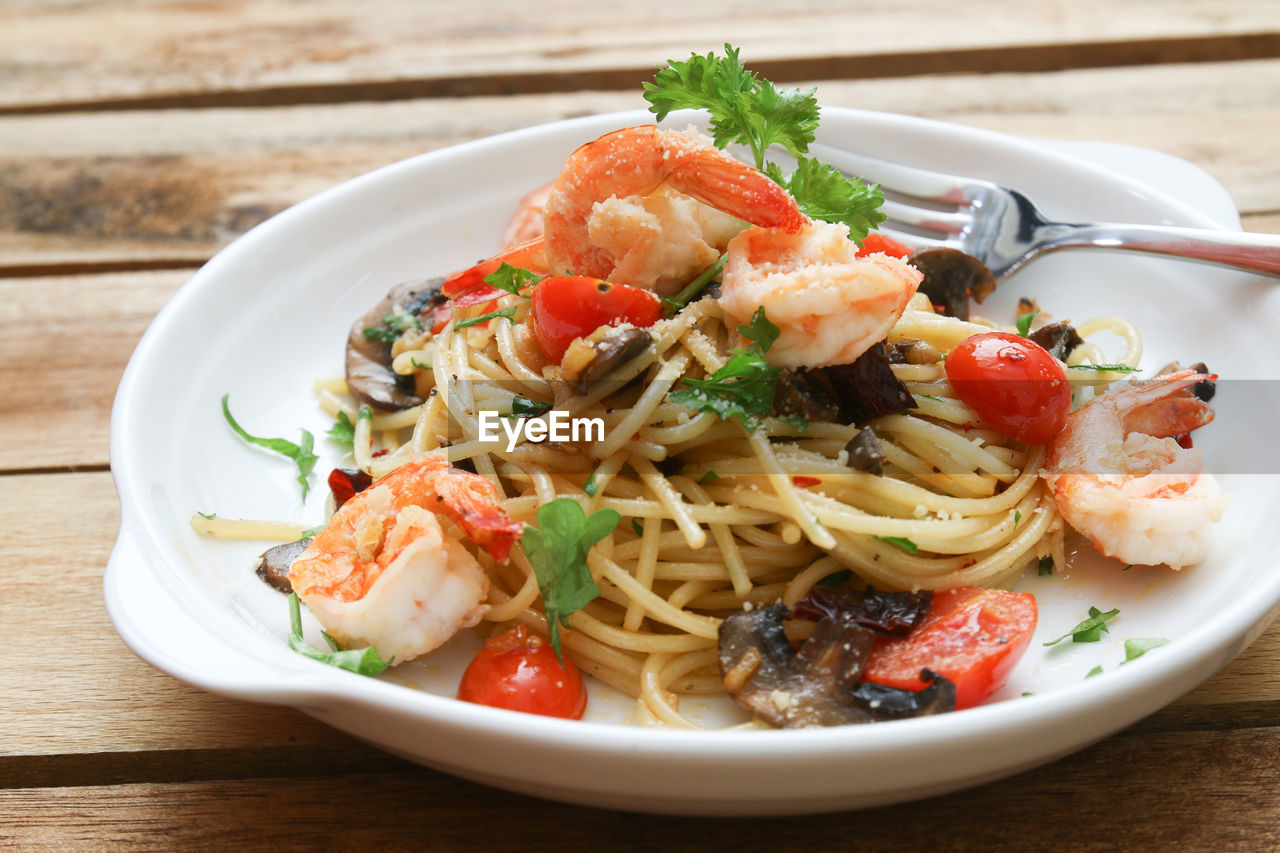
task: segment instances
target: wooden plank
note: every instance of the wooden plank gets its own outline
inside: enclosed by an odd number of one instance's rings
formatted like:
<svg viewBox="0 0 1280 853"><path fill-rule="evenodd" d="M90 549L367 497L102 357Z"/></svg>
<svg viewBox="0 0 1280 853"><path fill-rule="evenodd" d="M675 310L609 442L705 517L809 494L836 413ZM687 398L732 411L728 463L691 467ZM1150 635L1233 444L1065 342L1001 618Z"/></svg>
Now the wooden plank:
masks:
<svg viewBox="0 0 1280 853"><path fill-rule="evenodd" d="M0 410L0 429L12 439L0 445L0 470L14 471L72 467L104 467L107 461L107 435L110 407L124 367L145 328L190 272L146 272L127 274L36 279L0 279L0 360L0 384L5 390L5 405Z"/></svg>
<svg viewBox="0 0 1280 853"><path fill-rule="evenodd" d="M720 0L671 6L658 16L642 4L551 1L523 10L501 0L484 0L451 6L446 20L437 8L400 0L347 4L322 0L218 0L196 3L47 2L8 2L0 15L0 49L6 73L0 77L0 109L100 108L127 99L159 106L296 102L308 99L405 97L630 87L667 59L737 43L751 64L779 79L834 76L855 77L985 70L1039 70L1092 65L1278 56L1278 0L1183 0L1177 3L1145 0L1106 5L1058 0L1011 6L998 0L972 0L960 15L932 0L911 0L854 8L839 0Z"/></svg>
<svg viewBox="0 0 1280 853"><path fill-rule="evenodd" d="M324 772L324 766L363 770L390 767L389 760L293 710L226 700L184 685L136 659L117 637L102 606L100 578L118 527L119 515L109 474L93 473L6 476L6 492L23 499L0 503L0 554L6 565L21 566L23 571L0 573L0 623L5 626L7 650L0 663L0 787L215 778L263 774L274 763L301 773ZM1139 725L1152 732L1240 727L1280 718L1280 628L1278 624L1220 674L1183 701Z"/></svg>
<svg viewBox="0 0 1280 853"><path fill-rule="evenodd" d="M620 850L787 850L842 849L854 843L859 850L1055 850L1092 851L1192 849L1264 850L1280 845L1280 733L1271 728L1224 733L1130 735L1111 739L1082 753L1009 779L934 799L846 814L764 819L706 819L650 816L567 806L485 788L421 769L363 775L0 791L0 841L21 848L112 848L121 844L137 850L203 849L233 845L238 849L426 849L442 851L514 847L571 851Z"/></svg>
<svg viewBox="0 0 1280 853"><path fill-rule="evenodd" d="M574 94L350 104L341 107L154 111L0 118L0 273L27 274L99 269L111 264L197 264L255 222L322 189L386 163L457 142L569 116L645 106L638 93L579 92ZM1269 158L1280 117L1280 60L1037 74L947 76L848 83L819 81L819 95L827 104L902 112L1028 136L1120 142L1158 149L1200 165L1224 183L1246 215L1280 212L1280 178ZM1249 224L1271 225L1272 220L1249 218Z"/></svg>
<svg viewBox="0 0 1280 853"><path fill-rule="evenodd" d="M5 490L11 498L0 503L0 549L5 565L22 569L0 573L0 623L5 629L6 653L0 660L0 779L15 771L5 758L64 754L325 745L334 749L347 739L293 709L242 703L199 691L155 670L132 654L115 633L102 603L101 578L120 520L112 482L107 472L5 477Z"/></svg>

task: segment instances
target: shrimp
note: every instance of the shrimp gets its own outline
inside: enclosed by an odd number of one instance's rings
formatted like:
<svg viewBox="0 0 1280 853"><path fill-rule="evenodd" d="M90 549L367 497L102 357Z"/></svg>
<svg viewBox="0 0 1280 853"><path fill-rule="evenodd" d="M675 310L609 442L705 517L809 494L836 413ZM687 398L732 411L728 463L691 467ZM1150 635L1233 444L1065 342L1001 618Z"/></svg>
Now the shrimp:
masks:
<svg viewBox="0 0 1280 853"><path fill-rule="evenodd" d="M755 227L743 231L730 242L719 302L734 325L748 322L759 307L781 332L765 357L775 367L816 367L850 363L876 343L883 340L901 316L923 277L920 272L900 259L881 253L858 257L859 246L849 238L847 225L812 221L796 232Z"/></svg>
<svg viewBox="0 0 1280 853"><path fill-rule="evenodd" d="M546 200L553 184L548 183L530 192L522 198L517 210L509 222L502 241L502 249L508 249L542 237L544 230L544 220Z"/></svg>
<svg viewBox="0 0 1280 853"><path fill-rule="evenodd" d="M690 251L688 246L717 231L715 222L704 230L694 214L672 201L661 200L623 210L608 201L648 196L664 185L750 224L796 232L807 220L792 197L767 175L724 154L703 137L659 129L652 124L614 131L580 147L571 155L552 188L546 203L545 234L548 263L552 269L652 289L656 283L686 282L720 256L720 247L710 246L707 252ZM641 209L652 218L631 228L631 221L643 220ZM673 228L654 227L664 219L672 220Z"/></svg>
<svg viewBox="0 0 1280 853"><path fill-rule="evenodd" d="M1077 530L1090 538L1099 552L1131 564L1166 564L1175 569L1201 562L1207 552L1209 526L1220 519L1227 502L1213 477L1204 471L1201 451L1182 448L1174 438L1212 421L1214 413L1206 404L1183 391L1197 382L1217 378L1184 369L1140 384L1111 389L1068 416L1065 428L1049 443L1042 477L1050 489L1061 516Z"/></svg>
<svg viewBox="0 0 1280 853"><path fill-rule="evenodd" d="M480 287L484 277L504 261L539 273L564 272L647 289L667 295L676 291L717 260L727 244L748 223L795 233L808 221L792 197L765 174L720 152L703 136L667 131L648 125L617 130L581 146L570 156L545 199L543 237L505 248L501 254L452 276L442 287L447 296L463 295L478 300L493 293Z"/></svg>
<svg viewBox="0 0 1280 853"><path fill-rule="evenodd" d="M458 524L470 539L496 559L504 563L523 526L512 520L498 504L498 493L489 480L452 467L440 456L428 456L404 465L345 502L289 569L290 584L329 633L345 646L374 646L385 660L405 661L439 647L461 628L475 625L487 610L488 576L479 561L441 525L435 511Z"/></svg>

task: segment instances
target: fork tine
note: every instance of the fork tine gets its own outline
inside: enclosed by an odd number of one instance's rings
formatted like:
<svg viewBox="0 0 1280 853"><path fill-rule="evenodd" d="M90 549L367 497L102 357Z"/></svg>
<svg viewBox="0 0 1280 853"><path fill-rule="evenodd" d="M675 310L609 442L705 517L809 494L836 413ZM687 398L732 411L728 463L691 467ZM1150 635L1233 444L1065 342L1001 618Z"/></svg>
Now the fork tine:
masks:
<svg viewBox="0 0 1280 853"><path fill-rule="evenodd" d="M957 212L948 212L922 208L886 198L881 210L887 217L886 227L897 225L912 231L920 230L926 236L941 235L940 239L951 237L961 237L970 230L973 224L973 217L967 213Z"/></svg>
<svg viewBox="0 0 1280 853"><path fill-rule="evenodd" d="M920 169L852 153L846 150L823 145L813 145L813 154L842 171L855 175L867 181L879 183L886 192L915 197L936 203L946 203L959 206L964 205L976 195L993 190L995 186L986 181L971 179Z"/></svg>

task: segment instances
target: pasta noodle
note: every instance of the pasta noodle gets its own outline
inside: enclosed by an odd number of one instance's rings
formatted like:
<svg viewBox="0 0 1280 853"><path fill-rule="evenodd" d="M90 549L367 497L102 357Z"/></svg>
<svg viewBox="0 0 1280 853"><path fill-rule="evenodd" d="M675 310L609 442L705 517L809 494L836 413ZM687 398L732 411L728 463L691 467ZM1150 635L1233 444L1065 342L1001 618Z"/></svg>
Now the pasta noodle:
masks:
<svg viewBox="0 0 1280 853"><path fill-rule="evenodd" d="M654 347L581 396L545 371L522 326L524 300L511 294L497 303L516 314L460 330L446 326L429 345L398 354L394 369L414 377L427 402L406 411L358 418L356 405L333 379L316 383L320 405L332 414L343 410L356 424L356 464L377 476L419 455L443 448L453 463L468 465L497 486L510 516L533 524L538 507L563 496L579 502L589 512L608 507L622 514L622 523L590 553L588 565L603 595L572 616L564 647L585 671L640 700L642 722L688 727L697 725L679 711L679 696L722 693L715 648L719 619L746 604L796 603L815 585L846 572L879 588L906 589L1002 585L1045 556L1063 564L1063 524L1039 477L1042 448L1019 445L990 430L950 389L940 365L897 364L892 369L916 397L917 408L857 425L813 422L806 427L769 417L758 430L671 402L666 393L683 379L707 376L726 362L732 338L716 299L701 299L650 329ZM478 412L487 409L509 411L517 394L605 424L604 440L562 445L482 441ZM492 581L486 620L546 631L537 582L527 558L517 549L505 567L480 553ZM944 354L966 337L991 327L937 314L923 296L916 296L889 336L889 342L915 337ZM1142 343L1133 327L1118 318L1100 318L1079 327L1087 343L1077 348L1071 364L1102 360L1102 350L1088 339L1104 332L1120 337L1126 348L1119 365L1137 365ZM845 445L867 425L874 429L886 453L882 476L851 469ZM1076 369L1082 380L1099 380L1103 371Z"/></svg>

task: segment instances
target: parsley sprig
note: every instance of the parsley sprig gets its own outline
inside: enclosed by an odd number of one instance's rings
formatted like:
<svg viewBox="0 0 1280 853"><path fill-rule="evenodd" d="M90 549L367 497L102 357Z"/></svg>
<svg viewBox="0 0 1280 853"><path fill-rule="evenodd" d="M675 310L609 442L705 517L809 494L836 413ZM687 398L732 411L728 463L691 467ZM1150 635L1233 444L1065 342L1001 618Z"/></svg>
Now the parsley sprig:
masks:
<svg viewBox="0 0 1280 853"><path fill-rule="evenodd" d="M341 650L336 642L325 632L324 636L333 651L324 652L308 644L303 637L298 593L291 593L288 600L291 629L289 644L294 651L305 656L354 673L369 676L377 675L386 669L390 664L382 659L376 648L371 646L359 649Z"/></svg>
<svg viewBox="0 0 1280 853"><path fill-rule="evenodd" d="M851 238L859 242L886 217L879 209L885 200L879 186L848 177L821 161L804 156L815 137L820 115L814 89L779 89L771 82L745 69L737 49L726 43L724 56L694 54L686 61L672 61L644 85L644 96L659 121L678 108L705 109L710 115L710 129L715 145L722 149L735 142L750 147L756 166L789 191L808 217L849 225ZM780 167L766 159L767 150L777 144L798 160L797 169L785 178Z"/></svg>
<svg viewBox="0 0 1280 853"><path fill-rule="evenodd" d="M568 617L601 594L587 567L587 556L592 547L615 529L621 518L619 513L611 509L600 509L588 516L577 502L568 498L559 498L540 507L537 513L538 526L526 525L520 542L534 570L543 601L550 643L558 658L563 662L559 632L560 626L569 627Z"/></svg>
<svg viewBox="0 0 1280 853"><path fill-rule="evenodd" d="M672 390L669 399L697 411L711 412L725 419L736 416L747 430L754 431L761 426L761 419L771 413L779 369L768 364L765 355L781 331L767 319L764 309L759 307L749 323L739 326L739 332L752 342L748 347L732 350L728 361L711 376L705 380L682 379L687 388Z"/></svg>
<svg viewBox="0 0 1280 853"><path fill-rule="evenodd" d="M297 480L302 488L302 498L305 500L309 490L308 478L318 459L317 455L313 453L314 443L314 436L305 429L301 430L300 442L297 444L281 438L266 438L254 436L245 431L233 417L229 408L229 394L224 394L221 400L222 410L226 421L237 434L247 442L270 450L293 460L297 466L298 472Z"/></svg>
<svg viewBox="0 0 1280 853"><path fill-rule="evenodd" d="M1120 613L1119 609L1115 609L1105 612L1091 606L1088 611L1089 617L1078 624L1065 634L1049 642L1044 643L1045 646L1053 646L1070 637L1073 643L1096 642L1100 641L1102 632L1110 633L1106 623Z"/></svg>

